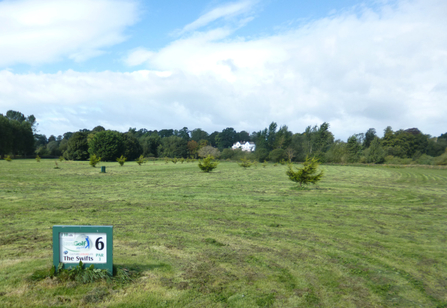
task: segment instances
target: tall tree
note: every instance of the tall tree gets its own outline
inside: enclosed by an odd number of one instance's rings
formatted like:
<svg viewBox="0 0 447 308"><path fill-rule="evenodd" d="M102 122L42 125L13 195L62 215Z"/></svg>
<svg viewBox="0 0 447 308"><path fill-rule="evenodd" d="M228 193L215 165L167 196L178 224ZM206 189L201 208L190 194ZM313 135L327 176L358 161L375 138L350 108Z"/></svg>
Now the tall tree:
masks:
<svg viewBox="0 0 447 308"><path fill-rule="evenodd" d="M194 140L189 140L187 144L188 151L190 156L194 156L195 158L198 149L199 143Z"/></svg>
<svg viewBox="0 0 447 308"><path fill-rule="evenodd" d="M158 133L161 138L165 138L167 137L174 136L174 130L172 129L163 129L158 132Z"/></svg>
<svg viewBox="0 0 447 308"><path fill-rule="evenodd" d="M373 139L374 140L376 136L376 130L374 128L369 128L365 134L365 138L363 143L363 147L368 149L371 143Z"/></svg>
<svg viewBox="0 0 447 308"><path fill-rule="evenodd" d="M190 132L187 127L184 127L180 130L176 131L176 133L175 135L187 141L191 140L190 139Z"/></svg>
<svg viewBox="0 0 447 308"><path fill-rule="evenodd" d="M385 160L385 152L383 149L379 138L376 136L372 141L367 151L366 160L369 163L383 163Z"/></svg>
<svg viewBox="0 0 447 308"><path fill-rule="evenodd" d="M158 155L158 148L161 144L161 138L158 134L157 132L150 133L148 131L146 134L141 137L140 138L140 143L142 147L144 157L151 156L157 157Z"/></svg>
<svg viewBox="0 0 447 308"><path fill-rule="evenodd" d="M125 150L123 155L129 160L134 160L138 158L143 152L142 147L139 141L132 132L128 132L123 134L122 135Z"/></svg>
<svg viewBox="0 0 447 308"><path fill-rule="evenodd" d="M171 157L175 157L179 158L181 157L186 158L188 150L187 145L187 141L184 139L177 136L169 136L171 137L162 138L161 141L161 147L159 147L160 155L162 156Z"/></svg>
<svg viewBox="0 0 447 308"><path fill-rule="evenodd" d="M293 135L291 131L289 131L287 126L285 125L281 127L280 128L276 134L275 139L275 143L274 148L277 149L284 149L288 148L291 143Z"/></svg>
<svg viewBox="0 0 447 308"><path fill-rule="evenodd" d="M101 157L101 161L114 161L118 158L125 153L125 145L124 140L122 134L116 131L108 130L96 133L88 145L88 152L92 155L96 155L97 157Z"/></svg>
<svg viewBox="0 0 447 308"><path fill-rule="evenodd" d="M207 139L209 143L209 145L214 146L212 147L217 147L217 142L216 138L219 133L220 132L215 131L209 135Z"/></svg>
<svg viewBox="0 0 447 308"><path fill-rule="evenodd" d="M191 139L197 142L198 142L203 139L207 139L209 135L207 132L202 130L203 129L197 128L191 132Z"/></svg>
<svg viewBox="0 0 447 308"><path fill-rule="evenodd" d="M9 119L1 114L0 115L0 158L2 158L7 154L11 153L12 149L12 144L13 140L12 135L12 127L11 127Z"/></svg>
<svg viewBox="0 0 447 308"><path fill-rule="evenodd" d="M89 151L88 153L89 148L87 139L88 135L88 132L78 131L71 136L68 140L66 149L63 153L64 158L70 160L87 160L89 157Z"/></svg>
<svg viewBox="0 0 447 308"><path fill-rule="evenodd" d="M216 136L216 140L218 148L221 150L231 147L236 141L236 132L233 127L229 127L227 128L226 128L220 133Z"/></svg>
<svg viewBox="0 0 447 308"><path fill-rule="evenodd" d="M346 148L348 157L348 162L353 163L353 162L357 162L359 161L361 148L362 142L362 137L361 139L362 134L355 134L348 138L347 144Z"/></svg>

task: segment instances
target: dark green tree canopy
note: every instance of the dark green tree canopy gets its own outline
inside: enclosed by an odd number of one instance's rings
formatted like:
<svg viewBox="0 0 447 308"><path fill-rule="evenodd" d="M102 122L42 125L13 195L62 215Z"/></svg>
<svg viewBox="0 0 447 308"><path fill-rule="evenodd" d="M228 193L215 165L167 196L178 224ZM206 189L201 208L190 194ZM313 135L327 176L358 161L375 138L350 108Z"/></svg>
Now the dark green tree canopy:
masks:
<svg viewBox="0 0 447 308"><path fill-rule="evenodd" d="M233 127L228 127L216 136L216 140L219 150L223 150L224 148L228 148L232 146L237 140L236 139L236 132Z"/></svg>
<svg viewBox="0 0 447 308"><path fill-rule="evenodd" d="M67 148L63 154L65 159L72 160L87 160L89 157L89 146L87 141L88 133L86 132L80 131L73 134L69 139L67 144Z"/></svg>
<svg viewBox="0 0 447 308"><path fill-rule="evenodd" d="M109 130L96 133L90 141L88 150L91 155L95 154L97 157L101 157L101 161L114 161L122 155L124 155L125 149L125 145L123 136L120 132Z"/></svg>
<svg viewBox="0 0 447 308"><path fill-rule="evenodd" d="M128 160L134 160L138 158L143 152L142 147L139 141L131 132L127 132L127 133L122 134L124 145L125 150L124 155Z"/></svg>
<svg viewBox="0 0 447 308"><path fill-rule="evenodd" d="M161 146L159 146L159 156L173 157L182 158L180 157L186 158L187 156L188 151L187 144L187 140L184 139L177 136L169 136L171 137L162 138L161 141Z"/></svg>
<svg viewBox="0 0 447 308"><path fill-rule="evenodd" d="M195 129L191 132L191 139L197 142L198 142L203 139L206 140L207 140L208 136L209 136L208 133L199 128Z"/></svg>

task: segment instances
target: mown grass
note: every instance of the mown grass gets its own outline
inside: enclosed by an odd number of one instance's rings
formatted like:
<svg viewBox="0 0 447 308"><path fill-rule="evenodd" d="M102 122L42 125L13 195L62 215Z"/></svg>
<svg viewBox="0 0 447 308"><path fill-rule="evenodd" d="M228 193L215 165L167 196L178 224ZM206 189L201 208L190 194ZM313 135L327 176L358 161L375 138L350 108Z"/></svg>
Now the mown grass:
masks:
<svg viewBox="0 0 447 308"><path fill-rule="evenodd" d="M336 166L324 166L325 176L317 188L300 189L284 175L288 166L276 166L241 168L235 163L223 162L210 174L200 172L197 163L178 163L150 162L140 167L134 162L126 162L122 168L117 162L100 164L107 167L105 174L83 162L58 162L60 169L54 169L54 161L42 159L40 163L32 160L0 161L0 307L312 307L447 307L447 170L443 169ZM132 283L122 284L99 282L84 284L48 279L34 281L30 279L34 271L50 269L52 262L52 225L114 225L114 263L121 269L139 274Z"/></svg>

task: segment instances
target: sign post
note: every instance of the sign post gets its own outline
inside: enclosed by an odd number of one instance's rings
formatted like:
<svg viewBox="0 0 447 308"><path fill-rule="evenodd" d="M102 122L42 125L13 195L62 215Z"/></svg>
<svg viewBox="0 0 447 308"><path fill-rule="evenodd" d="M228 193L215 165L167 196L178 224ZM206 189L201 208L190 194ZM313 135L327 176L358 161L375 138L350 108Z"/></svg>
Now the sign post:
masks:
<svg viewBox="0 0 447 308"><path fill-rule="evenodd" d="M82 225L78 226L70 225L55 225L53 228L53 264L57 270L59 263L63 264L63 268L69 268L77 265L80 261L87 266L93 264L95 268L108 270L109 274L113 276L113 226L86 226Z"/></svg>

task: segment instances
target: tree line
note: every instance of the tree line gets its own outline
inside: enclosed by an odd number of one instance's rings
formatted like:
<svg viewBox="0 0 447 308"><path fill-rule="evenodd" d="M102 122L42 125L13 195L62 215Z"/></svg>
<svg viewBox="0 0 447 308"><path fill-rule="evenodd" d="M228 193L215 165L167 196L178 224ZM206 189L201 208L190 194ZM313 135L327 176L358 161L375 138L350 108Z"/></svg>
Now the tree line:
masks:
<svg viewBox="0 0 447 308"><path fill-rule="evenodd" d="M20 112L10 110L4 115L0 114L0 155L26 156L35 155L42 157L63 157L68 160L87 160L93 153L105 161L114 161L122 155L129 160L136 160L141 154L145 157L161 157L182 158L212 155L221 159L234 159L247 158L260 161L297 161L302 162L308 157L316 157L320 162L333 163L394 163L447 164L447 133L434 137L423 133L416 128L395 131L388 126L380 138L373 127L364 132L350 136L346 142L335 138L330 129L330 124L325 122L320 125L309 126L301 133L292 133L286 125L278 127L277 123L273 122L266 129L249 133L245 131L237 132L234 128L228 127L219 132L215 131L210 134L199 128L191 130L189 128L153 130L131 128L125 133L106 129L99 125L91 130L83 129L76 132L67 132L62 135L49 137L36 133L37 122L33 115L27 117ZM236 141L255 142L256 150L250 153L230 149Z"/></svg>

